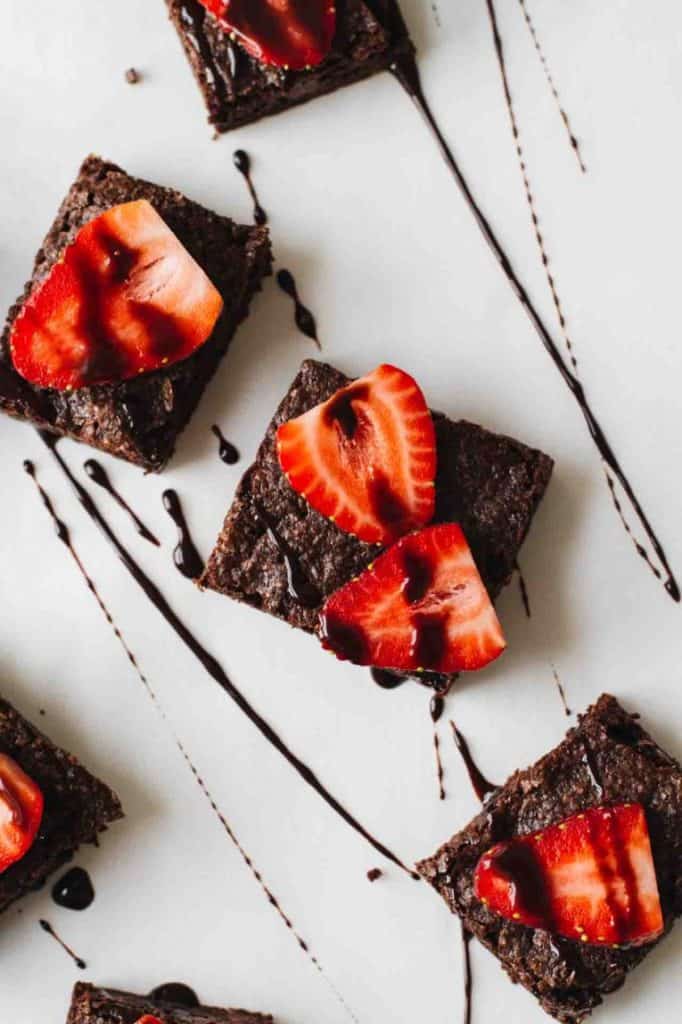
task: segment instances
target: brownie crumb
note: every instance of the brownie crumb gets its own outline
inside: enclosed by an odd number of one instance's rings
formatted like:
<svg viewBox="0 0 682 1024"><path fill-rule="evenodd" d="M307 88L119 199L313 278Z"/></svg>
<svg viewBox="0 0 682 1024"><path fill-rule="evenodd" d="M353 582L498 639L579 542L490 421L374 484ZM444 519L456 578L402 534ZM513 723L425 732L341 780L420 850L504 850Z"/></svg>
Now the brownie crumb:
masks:
<svg viewBox="0 0 682 1024"><path fill-rule="evenodd" d="M367 872L367 879L372 883L379 879L383 874L382 870L378 868L373 868Z"/></svg>
<svg viewBox="0 0 682 1024"><path fill-rule="evenodd" d="M133 85L139 83L142 77L140 73L136 69L131 67L125 71L125 79L127 83Z"/></svg>

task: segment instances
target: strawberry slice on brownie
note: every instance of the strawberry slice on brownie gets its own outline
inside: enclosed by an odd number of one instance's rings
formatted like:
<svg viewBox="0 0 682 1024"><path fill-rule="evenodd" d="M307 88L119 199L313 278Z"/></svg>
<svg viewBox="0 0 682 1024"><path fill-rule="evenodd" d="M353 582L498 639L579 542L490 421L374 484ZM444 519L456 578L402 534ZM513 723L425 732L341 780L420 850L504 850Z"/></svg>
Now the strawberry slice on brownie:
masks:
<svg viewBox="0 0 682 1024"><path fill-rule="evenodd" d="M149 202L143 199L114 206L84 225L42 282L36 286L13 323L9 343L14 369L33 385L65 391L95 384L117 383L186 359L209 338L224 305L220 293Z"/></svg>
<svg viewBox="0 0 682 1024"><path fill-rule="evenodd" d="M436 458L435 435L432 418L422 392L412 377L396 367L385 364L338 391L327 401L280 426L277 432L277 449L280 465L290 484L319 512L334 521L339 528L368 543L387 545L405 533L428 523L434 515Z"/></svg>
<svg viewBox="0 0 682 1024"><path fill-rule="evenodd" d="M33 845L39 830L43 815L44 799L40 788L22 769L12 758L5 754L0 754L0 873L6 871L10 866L23 858Z"/></svg>
<svg viewBox="0 0 682 1024"><path fill-rule="evenodd" d="M407 535L382 554L358 577L331 595L321 612L321 633L323 646L342 658L359 664L408 672L426 670L447 674L482 668L501 654L506 645L498 619L461 528L455 524L441 524Z"/></svg>
<svg viewBox="0 0 682 1024"><path fill-rule="evenodd" d="M645 810L637 803L592 808L538 832L520 836L494 846L480 858L474 876L474 894L491 910L505 918L585 943L620 947L653 942L663 934L664 924Z"/></svg>

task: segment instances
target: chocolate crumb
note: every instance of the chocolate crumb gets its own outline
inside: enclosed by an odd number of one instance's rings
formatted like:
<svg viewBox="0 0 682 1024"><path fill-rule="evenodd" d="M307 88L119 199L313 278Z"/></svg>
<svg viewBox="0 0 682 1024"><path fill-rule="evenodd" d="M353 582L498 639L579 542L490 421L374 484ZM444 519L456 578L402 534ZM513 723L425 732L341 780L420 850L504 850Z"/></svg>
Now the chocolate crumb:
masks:
<svg viewBox="0 0 682 1024"><path fill-rule="evenodd" d="M367 877L370 882L374 882L382 876L383 872L378 868L372 868L367 873Z"/></svg>
<svg viewBox="0 0 682 1024"><path fill-rule="evenodd" d="M137 84L141 79L141 75L136 69L131 67L125 71L125 79L128 84Z"/></svg>

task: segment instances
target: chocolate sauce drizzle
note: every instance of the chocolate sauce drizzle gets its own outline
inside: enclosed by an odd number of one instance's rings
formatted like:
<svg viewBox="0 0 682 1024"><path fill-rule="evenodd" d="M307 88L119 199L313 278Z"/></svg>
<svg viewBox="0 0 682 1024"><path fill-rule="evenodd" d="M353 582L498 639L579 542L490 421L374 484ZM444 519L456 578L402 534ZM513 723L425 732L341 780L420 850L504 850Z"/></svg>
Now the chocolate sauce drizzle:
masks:
<svg viewBox="0 0 682 1024"><path fill-rule="evenodd" d="M475 763L466 739L457 728L455 724L451 719L450 724L455 744L463 760L475 793L478 799L483 802L500 787L488 781Z"/></svg>
<svg viewBox="0 0 682 1024"><path fill-rule="evenodd" d="M280 289L294 301L294 318L297 327L304 335L314 341L318 349L322 348L318 337L316 321L310 310L301 302L296 282L291 272L285 268L278 271L276 279Z"/></svg>
<svg viewBox="0 0 682 1024"><path fill-rule="evenodd" d="M579 143L572 129L569 118L562 103L543 49L539 41L535 27L528 10L525 0L519 0L520 5L536 51L540 60L544 73L565 128L571 146L576 156L581 171L585 174L587 169L583 161Z"/></svg>
<svg viewBox="0 0 682 1024"><path fill-rule="evenodd" d="M198 997L192 988L183 983L172 982L168 982L154 988L149 994L149 999L156 1003L168 1003L190 1009L198 1007L200 1004Z"/></svg>
<svg viewBox="0 0 682 1024"><path fill-rule="evenodd" d="M41 430L40 436L74 490L80 504L114 550L122 564L149 600L206 671L234 702L271 745L284 757L306 784L312 788L344 822L365 839L372 847L418 881L420 877L408 868L392 851L369 832L332 794L317 777L310 767L289 749L273 728L255 709L229 678L219 663L200 643L171 607L161 592L120 541L99 510L91 495L73 474L57 449L57 437Z"/></svg>
<svg viewBox="0 0 682 1024"><path fill-rule="evenodd" d="M392 690L402 685L407 682L409 677L394 671L372 667L370 670L371 677L376 684L383 689Z"/></svg>
<svg viewBox="0 0 682 1024"><path fill-rule="evenodd" d="M445 799L444 776L444 772L441 754L440 741L437 730L437 724L442 716L445 704L443 696L439 694L435 694L430 698L429 709L430 715L433 726L433 740L439 796L440 801Z"/></svg>
<svg viewBox="0 0 682 1024"><path fill-rule="evenodd" d="M265 226L268 222L268 217L266 212L261 205L251 176L251 161L249 155L243 149L238 149L233 154L233 162L235 167L242 176L247 186L254 205L253 210L254 221L259 226Z"/></svg>
<svg viewBox="0 0 682 1024"><path fill-rule="evenodd" d="M228 465L235 465L239 460L240 454L237 448L225 438L219 426L215 424L210 429L219 442L218 454L222 462Z"/></svg>
<svg viewBox="0 0 682 1024"><path fill-rule="evenodd" d="M224 816L178 736L175 732L160 701L104 602L69 539L68 527L56 516L51 500L38 481L33 464L26 460L24 467L34 480L44 504L55 524L57 536L66 543L79 571L143 686L155 710L171 733L174 743L226 834L235 847L253 876L267 897L268 901L296 940L298 945L306 954L352 1019L356 1019L343 997L327 976L318 959L310 952L308 944L302 938L257 869ZM74 487L77 482L64 462L63 469ZM41 923L46 931L51 929L47 922ZM103 519L100 529L109 530ZM61 464L61 457L54 451Z"/></svg>
<svg viewBox="0 0 682 1024"><path fill-rule="evenodd" d="M283 559L287 580L287 591L290 597L305 607L312 608L318 607L323 599L321 592L304 571L297 555L279 532L271 518L262 506L258 505L255 515L265 524L267 536L276 547Z"/></svg>
<svg viewBox="0 0 682 1024"><path fill-rule="evenodd" d="M177 527L178 535L178 542L173 551L173 560L176 567L182 575L189 579L195 580L199 578L204 570L204 564L192 539L177 491L169 488L163 492L162 498L163 506Z"/></svg>
<svg viewBox="0 0 682 1024"><path fill-rule="evenodd" d="M47 920L41 919L39 922L41 928L56 941L72 960L77 967L81 970L85 970L87 966L86 962L74 952L72 948L66 944L56 932L51 924Z"/></svg>
<svg viewBox="0 0 682 1024"><path fill-rule="evenodd" d="M52 889L52 897L55 903L62 907L76 911L82 911L90 907L95 898L95 892L89 874L82 867L73 867L62 876L54 885Z"/></svg>
<svg viewBox="0 0 682 1024"><path fill-rule="evenodd" d="M598 800L602 802L604 795L604 787L600 770L593 750L588 740L582 735L581 740L583 751L582 763L589 777L590 782L597 795Z"/></svg>
<svg viewBox="0 0 682 1024"><path fill-rule="evenodd" d="M402 54L390 67L391 72L416 106L430 131L456 183L475 218L481 232L533 326L547 352L579 407L591 437L602 459L621 485L666 574L665 589L673 600L680 602L680 590L662 545L648 519L599 422L588 401L582 384L568 366L510 261L487 218L478 204L449 147L430 108L423 90L415 57L411 54Z"/></svg>
<svg viewBox="0 0 682 1024"><path fill-rule="evenodd" d="M527 618L531 619L531 610L526 582L518 563L517 563L516 567L519 590L521 598Z"/></svg>
<svg viewBox="0 0 682 1024"><path fill-rule="evenodd" d="M94 459L87 459L84 464L84 469L88 477L95 483L106 491L129 516L137 533L144 539L156 546L160 546L159 540L146 526L124 498L113 485L104 467Z"/></svg>
<svg viewBox="0 0 682 1024"><path fill-rule="evenodd" d="M562 703L566 717L571 717L572 712L569 706L568 706L564 687L562 682L554 665L551 665L554 681Z"/></svg>

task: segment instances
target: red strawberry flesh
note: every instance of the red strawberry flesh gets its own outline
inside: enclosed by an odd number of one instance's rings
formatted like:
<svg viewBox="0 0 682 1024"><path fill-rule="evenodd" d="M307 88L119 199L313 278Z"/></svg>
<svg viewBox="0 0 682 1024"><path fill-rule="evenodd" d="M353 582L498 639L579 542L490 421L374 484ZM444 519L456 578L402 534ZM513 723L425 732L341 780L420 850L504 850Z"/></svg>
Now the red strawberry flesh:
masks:
<svg viewBox="0 0 682 1024"><path fill-rule="evenodd" d="M24 857L35 841L42 819L44 802L41 790L13 759L4 754L0 754L0 874Z"/></svg>
<svg viewBox="0 0 682 1024"><path fill-rule="evenodd" d="M336 28L336 11L334 0L249 0L199 0L238 41L251 56L262 63L299 71L320 64L330 51Z"/></svg>
<svg viewBox="0 0 682 1024"><path fill-rule="evenodd" d="M460 527L455 524L441 524L407 535L378 557L368 570L329 597L321 613L321 633L323 645L341 658L358 664L403 671L431 670L447 674L481 668L499 655L506 646L500 625Z"/></svg>
<svg viewBox="0 0 682 1024"><path fill-rule="evenodd" d="M544 830L497 844L480 859L474 875L475 895L492 911L510 920L585 943L616 946L637 945L654 941L662 934L664 925L645 811L639 803L592 808Z"/></svg>
<svg viewBox="0 0 682 1024"><path fill-rule="evenodd" d="M147 1014L138 1019L137 1024L163 1024L160 1018Z"/></svg>
<svg viewBox="0 0 682 1024"><path fill-rule="evenodd" d="M94 384L115 383L187 358L209 338L223 306L220 293L148 201L139 200L112 208L84 225L42 282L34 289L14 322L10 338L10 350L14 366L21 375L38 387L68 390Z"/></svg>
<svg viewBox="0 0 682 1024"><path fill-rule="evenodd" d="M405 533L430 521L434 514L436 458L435 435L432 419L423 395L415 381L403 371L390 365L382 365L368 375L341 389L328 400L279 427L277 434L277 447L280 464L291 485L316 510L331 519L342 529L369 543L387 545Z"/></svg>

